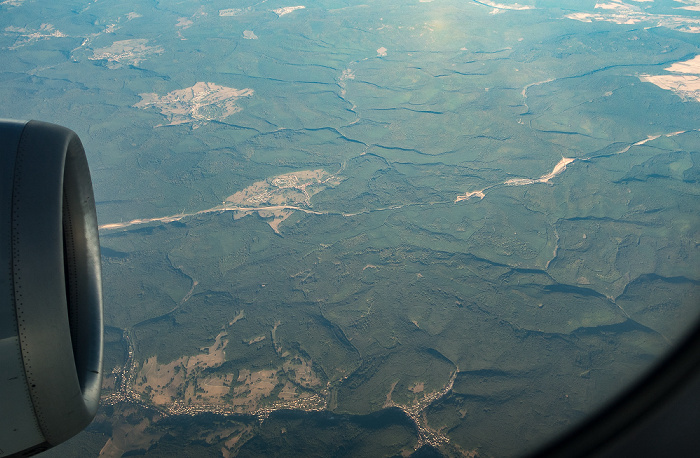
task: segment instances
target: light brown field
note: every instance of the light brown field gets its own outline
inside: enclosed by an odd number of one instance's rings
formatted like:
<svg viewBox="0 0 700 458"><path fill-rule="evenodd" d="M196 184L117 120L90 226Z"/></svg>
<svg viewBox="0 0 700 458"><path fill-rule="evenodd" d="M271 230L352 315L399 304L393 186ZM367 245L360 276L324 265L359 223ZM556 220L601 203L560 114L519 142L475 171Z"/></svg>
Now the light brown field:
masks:
<svg viewBox="0 0 700 458"><path fill-rule="evenodd" d="M148 357L138 370L133 387L135 393L166 409L172 407L178 412L190 406L222 406L234 412L245 413L253 413L262 407L261 401L288 404L315 396L305 389L321 388L322 380L314 370L312 361L283 350L279 342L273 342L275 349L284 361L278 368L259 370L240 368L237 377L232 373L217 373L204 375L205 369L220 367L226 360L225 351L229 341L229 333L223 329L216 337L214 343L208 347L201 348L201 353L189 356L183 356L167 364L159 364L156 356ZM249 345L266 341L268 334L263 334L242 340ZM244 318L244 314L241 310L231 322L230 326ZM277 327L282 323L276 322L270 333L274 341ZM269 399L273 392L279 386L276 398Z"/></svg>

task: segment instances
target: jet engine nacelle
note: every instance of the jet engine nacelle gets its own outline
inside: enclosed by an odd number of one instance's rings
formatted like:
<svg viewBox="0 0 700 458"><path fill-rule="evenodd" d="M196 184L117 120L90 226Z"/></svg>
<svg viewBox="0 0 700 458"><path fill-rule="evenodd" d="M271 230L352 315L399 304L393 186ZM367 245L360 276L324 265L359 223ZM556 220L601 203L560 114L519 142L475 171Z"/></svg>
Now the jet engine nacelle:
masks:
<svg viewBox="0 0 700 458"><path fill-rule="evenodd" d="M61 126L35 121L0 120L0 457L32 455L58 444L75 435L90 423L98 408L102 374L103 323L99 240L93 191L85 153L77 134Z"/></svg>

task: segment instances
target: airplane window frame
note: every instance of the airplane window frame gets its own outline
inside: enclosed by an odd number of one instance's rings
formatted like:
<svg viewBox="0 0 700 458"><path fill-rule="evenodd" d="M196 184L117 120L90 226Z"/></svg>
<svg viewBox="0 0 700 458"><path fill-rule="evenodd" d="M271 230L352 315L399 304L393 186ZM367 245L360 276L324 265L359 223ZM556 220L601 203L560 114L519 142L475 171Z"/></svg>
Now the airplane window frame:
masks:
<svg viewBox="0 0 700 458"><path fill-rule="evenodd" d="M672 350L646 372L642 374L625 390L599 410L591 413L579 424L557 436L534 453L525 455L529 458L574 458L585 457L608 458L619 456L666 456L687 457L694 456L700 449L700 438L697 427L700 423L700 319L693 326Z"/></svg>

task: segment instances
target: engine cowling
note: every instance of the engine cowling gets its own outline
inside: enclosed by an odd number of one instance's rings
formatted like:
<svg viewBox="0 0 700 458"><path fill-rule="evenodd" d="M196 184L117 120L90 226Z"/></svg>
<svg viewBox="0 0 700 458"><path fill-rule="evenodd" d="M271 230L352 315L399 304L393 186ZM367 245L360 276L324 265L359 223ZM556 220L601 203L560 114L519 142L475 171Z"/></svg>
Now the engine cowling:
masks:
<svg viewBox="0 0 700 458"><path fill-rule="evenodd" d="M0 120L0 293L0 456L27 456L56 445L75 435L90 423L98 408L102 376L103 320L99 239L94 197L87 160L80 139L73 131L57 125L36 121Z"/></svg>

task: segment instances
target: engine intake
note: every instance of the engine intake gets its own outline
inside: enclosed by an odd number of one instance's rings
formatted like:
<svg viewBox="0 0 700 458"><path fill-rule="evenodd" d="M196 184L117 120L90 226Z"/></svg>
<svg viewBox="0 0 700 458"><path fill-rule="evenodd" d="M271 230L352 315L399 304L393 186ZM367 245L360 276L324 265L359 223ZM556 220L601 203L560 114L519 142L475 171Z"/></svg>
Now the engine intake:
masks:
<svg viewBox="0 0 700 458"><path fill-rule="evenodd" d="M0 415L0 456L27 456L61 443L76 434L89 424L98 409L102 375L103 319L99 239L93 191L88 165L80 139L73 131L57 125L36 121L0 120Z"/></svg>

